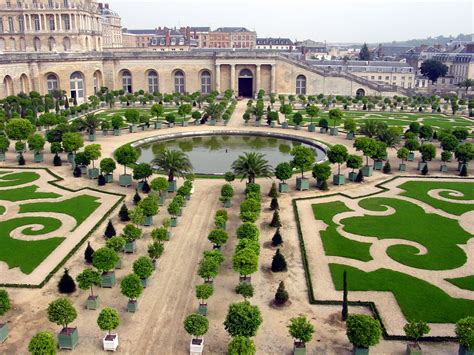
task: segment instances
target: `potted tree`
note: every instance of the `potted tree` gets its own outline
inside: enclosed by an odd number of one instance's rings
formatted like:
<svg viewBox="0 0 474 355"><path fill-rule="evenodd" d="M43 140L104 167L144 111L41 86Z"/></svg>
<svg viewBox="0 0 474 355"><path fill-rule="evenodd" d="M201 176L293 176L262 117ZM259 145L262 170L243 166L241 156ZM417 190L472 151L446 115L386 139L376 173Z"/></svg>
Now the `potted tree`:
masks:
<svg viewBox="0 0 474 355"><path fill-rule="evenodd" d="M202 354L204 345L204 340L203 336L208 332L209 322L207 318L199 314L192 314L188 315L184 321L184 327L187 333L193 337L190 343L190 354Z"/></svg>
<svg viewBox="0 0 474 355"><path fill-rule="evenodd" d="M408 149L409 151L407 161L413 161L414 159L414 152L419 150L420 146L420 145L417 139L413 138L410 138L405 141L404 147Z"/></svg>
<svg viewBox="0 0 474 355"><path fill-rule="evenodd" d="M5 161L5 154L7 151L10 145L10 141L9 140L4 134L0 134L0 162Z"/></svg>
<svg viewBox="0 0 474 355"><path fill-rule="evenodd" d="M88 175L90 179L97 179L99 175L99 169L95 167L95 160L99 159L101 155L101 146L98 144L91 144L85 147L84 152L87 157L92 163L92 169L88 169Z"/></svg>
<svg viewBox="0 0 474 355"><path fill-rule="evenodd" d="M470 355L474 354L474 331L473 333L474 325L474 317L469 316L459 320L456 324L455 329L455 333L458 339L459 345L459 355Z"/></svg>
<svg viewBox="0 0 474 355"><path fill-rule="evenodd" d="M125 112L125 118L127 122L129 125L129 132L132 133L136 133L137 131L137 123L139 123L140 113L137 109L127 109Z"/></svg>
<svg viewBox="0 0 474 355"><path fill-rule="evenodd" d="M313 105L311 105L306 107L306 111L307 115L310 117L310 124L308 127L308 131L311 132L315 132L315 126L313 123L314 118L318 116L320 112L320 110L317 106Z"/></svg>
<svg viewBox="0 0 474 355"><path fill-rule="evenodd" d="M121 286L121 293L125 296L129 298L127 306L127 311L132 313L136 312L138 304L137 301L138 297L142 294L143 288L140 279L136 274L132 273L122 279L120 286Z"/></svg>
<svg viewBox="0 0 474 355"><path fill-rule="evenodd" d="M156 120L154 122L154 128L157 129L161 129L161 123L160 118L164 113L164 109L163 105L159 104L153 104L151 108L151 115L154 117L156 117Z"/></svg>
<svg viewBox="0 0 474 355"><path fill-rule="evenodd" d="M226 243L229 237L227 233L223 230L223 229L219 228L213 230L209 233L208 238L209 241L214 244L214 249L219 249L220 251L221 246Z"/></svg>
<svg viewBox="0 0 474 355"><path fill-rule="evenodd" d="M458 145L455 151L455 156L458 161L458 169L461 173L463 169L463 166L467 173L467 168L469 161L473 160L474 158L474 145L468 142Z"/></svg>
<svg viewBox="0 0 474 355"><path fill-rule="evenodd" d="M101 278L101 287L106 288L112 288L115 284L115 273L113 270L119 259L117 253L113 250L107 247L103 247L94 252L92 262L93 266L102 273Z"/></svg>
<svg viewBox="0 0 474 355"><path fill-rule="evenodd" d="M28 139L28 145L30 149L34 151L34 162L37 163L41 163L44 161L43 156L42 150L44 149L45 142L46 142L42 135L38 134L32 134Z"/></svg>
<svg viewBox="0 0 474 355"><path fill-rule="evenodd" d="M331 163L339 165L338 166L338 174L333 176L333 184L336 185L343 185L345 182L345 177L342 173L342 176L340 172L340 167L342 163L346 162L348 158L348 152L346 147L338 144L331 147L331 149L327 152L328 158Z"/></svg>
<svg viewBox="0 0 474 355"><path fill-rule="evenodd" d="M77 312L72 304L68 299L64 298L59 298L49 304L47 311L49 321L57 324L63 327L58 336L58 343L60 349L68 349L72 350L76 347L79 337L77 327L71 328L67 326L77 318Z"/></svg>
<svg viewBox="0 0 474 355"><path fill-rule="evenodd" d="M115 251L117 253L118 259L118 260L114 267L116 269L121 269L122 267L122 263L121 259L118 255L119 252L124 251L124 250L126 243L126 239L121 236L114 236L106 240L106 247L111 249Z"/></svg>
<svg viewBox="0 0 474 355"><path fill-rule="evenodd" d="M255 273L258 269L258 256L253 249L247 248L236 252L233 257L233 269L240 274L239 282L244 282L251 283L251 274Z"/></svg>
<svg viewBox="0 0 474 355"><path fill-rule="evenodd" d="M0 317L7 313L10 310L11 306L9 296L6 290L0 290ZM7 323L0 323L0 344L4 342L7 339L8 335L8 327Z"/></svg>
<svg viewBox="0 0 474 355"><path fill-rule="evenodd" d="M113 172L116 168L116 164L114 160L111 158L105 158L101 160L100 164L100 168L101 172L104 176L106 183L111 183L113 180Z"/></svg>
<svg viewBox="0 0 474 355"><path fill-rule="evenodd" d="M153 216L154 216L158 213L159 207L158 209L158 204L154 196L148 196L140 201L138 205L143 211L144 217L144 226L148 226L152 225L153 221Z"/></svg>
<svg viewBox="0 0 474 355"><path fill-rule="evenodd" d="M295 146L291 151L291 155L293 156L292 165L295 168L299 169L301 172L301 178L297 178L297 185L296 183L297 190L301 191L305 190L309 190L309 180L304 177L304 171L311 168L315 161L315 155L313 150L309 148L301 146Z"/></svg>
<svg viewBox="0 0 474 355"><path fill-rule="evenodd" d="M280 180L278 191L281 193L288 192L288 185L285 181L292 177L293 173L293 169L289 162L284 162L279 164L278 164L275 169L275 174L276 178Z"/></svg>
<svg viewBox="0 0 474 355"><path fill-rule="evenodd" d="M293 122L295 126L295 130L299 130L300 128L300 126L303 121L303 117L301 113L299 112L295 112L293 116Z"/></svg>
<svg viewBox="0 0 474 355"><path fill-rule="evenodd" d="M30 341L28 347L28 351L32 354L56 354L57 349L58 345L54 336L52 333L46 331L42 331L33 336Z"/></svg>
<svg viewBox="0 0 474 355"><path fill-rule="evenodd" d="M18 151L19 154L18 159L24 159L23 157L24 145L23 141L24 141L35 131L35 127L30 121L26 119L16 118L12 118L6 123L5 128L5 132L7 137L20 143L19 146L23 145L22 149Z"/></svg>
<svg viewBox="0 0 474 355"><path fill-rule="evenodd" d="M250 304L247 300L242 302L231 304L224 322L225 330L232 336L242 336L251 337L255 336L257 331L263 320L262 319L261 313L258 307Z"/></svg>
<svg viewBox="0 0 474 355"><path fill-rule="evenodd" d="M114 131L114 136L119 136L121 133L121 129L124 123L123 117L119 114L115 114L111 119L111 124Z"/></svg>
<svg viewBox="0 0 474 355"><path fill-rule="evenodd" d="M239 354L253 355L256 353L256 349L254 343L250 338L242 336L237 336L232 338L232 339L228 345L228 354L231 355L241 355Z"/></svg>
<svg viewBox="0 0 474 355"><path fill-rule="evenodd" d="M105 137L108 133L108 132L112 127L111 122L105 119L101 121L100 125L101 131L102 129L102 133Z"/></svg>
<svg viewBox="0 0 474 355"><path fill-rule="evenodd" d="M159 196L159 206L163 206L167 195L168 185L169 185L167 179L163 177L159 177L154 179L153 179L150 184L152 191L157 192Z"/></svg>
<svg viewBox="0 0 474 355"><path fill-rule="evenodd" d="M80 152L76 154L75 155L74 160L75 170L79 169L80 171L80 176L82 175L86 175L87 173L87 167L90 163L90 159L89 158L85 153L86 152Z"/></svg>
<svg viewBox="0 0 474 355"><path fill-rule="evenodd" d="M136 240L140 238L142 235L142 230L134 225L132 224L127 224L124 228L122 235L126 242L124 249L125 253L134 253L136 250Z"/></svg>
<svg viewBox="0 0 474 355"><path fill-rule="evenodd" d="M110 334L113 330L117 329L120 324L120 319L119 314L116 310L112 308L106 307L100 313L97 320L97 324L102 331L107 331L107 334L103 338L103 349L106 351L115 351L118 347L119 343L119 339L118 334Z"/></svg>
<svg viewBox="0 0 474 355"><path fill-rule="evenodd" d="M347 329L346 333L350 342L353 344L353 354L358 355L369 354L369 347L378 344L382 333L379 321L367 315L359 314L352 314L347 317L346 325Z"/></svg>
<svg viewBox="0 0 474 355"><path fill-rule="evenodd" d="M226 208L230 208L232 204L231 201L234 194L234 190L231 184L224 184L221 189L221 194L220 201L223 202L223 206Z"/></svg>
<svg viewBox="0 0 474 355"><path fill-rule="evenodd" d="M211 285L212 287L213 283L213 279L217 276L219 267L220 265L219 261L215 258L207 257L203 257L199 264L198 269L198 275L203 278L205 283Z"/></svg>
<svg viewBox="0 0 474 355"><path fill-rule="evenodd" d="M115 150L115 155L116 161L120 164L124 166L124 174L119 176L119 182L120 186L127 187L132 184L132 176L126 172L127 165L135 163L138 158L138 151L130 145L125 145Z"/></svg>
<svg viewBox="0 0 474 355"><path fill-rule="evenodd" d="M152 169L150 165L146 163L141 163L137 165L136 165L133 170L133 179L138 180L139 180L137 188L138 190L142 190L143 187L148 177L150 177L153 173Z"/></svg>
<svg viewBox="0 0 474 355"><path fill-rule="evenodd" d="M178 215L180 212L181 207L177 201L173 200L169 205L167 211L168 209L168 212L171 216L171 227L176 227L177 225L178 219Z"/></svg>
<svg viewBox="0 0 474 355"><path fill-rule="evenodd" d="M429 333L430 329L426 322L422 321L411 321L404 326L404 331L407 337L413 340L415 342L407 344L407 348L406 353L408 355L422 355L422 350L419 344L418 339L425 335Z"/></svg>
<svg viewBox="0 0 474 355"><path fill-rule="evenodd" d="M397 156L401 161L401 163L399 165L399 171L406 171L406 164L403 162L406 161L408 159L409 151L406 147L401 147L397 152Z"/></svg>
<svg viewBox="0 0 474 355"><path fill-rule="evenodd" d="M299 317L291 318L288 327L290 335L295 339L294 343L293 354L306 354L306 344L312 339L314 331L314 327L305 316L301 316Z"/></svg>
<svg viewBox="0 0 474 355"><path fill-rule="evenodd" d="M94 310L98 309L99 305L99 297L93 293L93 286L99 286L101 283L101 277L100 273L90 268L86 268L85 270L76 277L76 281L77 281L80 289L85 290L90 289L90 294L88 297L86 304L86 309L90 310Z"/></svg>
<svg viewBox="0 0 474 355"><path fill-rule="evenodd" d="M351 118L347 118L344 122L344 128L346 131L346 139L351 140L353 140L355 135L355 133L357 126L355 120Z"/></svg>
<svg viewBox="0 0 474 355"><path fill-rule="evenodd" d="M362 151L364 156L366 157L366 164L362 169L363 176L369 177L372 176L373 172L373 167L369 165L369 161L368 160L370 156L372 156L375 150L375 144L376 144L374 139L366 137L360 137L355 139L354 146L355 147L357 151Z"/></svg>
<svg viewBox="0 0 474 355"><path fill-rule="evenodd" d="M450 161L452 161L451 160L453 156L452 152L446 150L441 153L441 159L442 163L440 167L440 171L443 172L448 172L448 167L446 163Z"/></svg>
<svg viewBox="0 0 474 355"><path fill-rule="evenodd" d="M75 159L74 157L77 151L84 146L84 142L82 137L79 133L73 132L67 132L63 134L62 139L62 143L64 150L64 151L68 153L67 158L68 161L72 164L74 169L75 165Z"/></svg>
<svg viewBox="0 0 474 355"><path fill-rule="evenodd" d="M147 287L149 283L149 278L153 272L153 266L152 261L149 257L145 256L142 256L137 259L133 264L133 271L140 279L141 284L143 288Z"/></svg>
<svg viewBox="0 0 474 355"><path fill-rule="evenodd" d="M328 112L329 119L334 121L334 125L330 130L330 135L334 136L338 135L338 131L337 124L343 117L343 113L340 109L337 108L329 110L329 114Z"/></svg>
<svg viewBox="0 0 474 355"><path fill-rule="evenodd" d="M328 127L329 125L327 119L323 118L319 120L318 125L320 128L320 133L327 133Z"/></svg>
<svg viewBox="0 0 474 355"><path fill-rule="evenodd" d="M196 296L199 300L199 302L198 313L201 315L206 316L208 312L208 307L207 300L212 296L213 292L213 286L209 284L203 283L205 284L197 285L196 288Z"/></svg>
<svg viewBox="0 0 474 355"><path fill-rule="evenodd" d="M156 265L157 259L159 259L162 255L164 251L164 244L158 241L154 240L148 247L148 254L152 262L153 271L154 270L156 270Z"/></svg>
<svg viewBox="0 0 474 355"><path fill-rule="evenodd" d="M383 160L385 160L387 156L387 147L385 143L377 140L374 141L374 142L372 154L369 156L374 160L374 164L373 166L374 170L382 170L383 166Z"/></svg>
<svg viewBox="0 0 474 355"><path fill-rule="evenodd" d="M357 175L357 174L354 169L360 169L362 165L363 161L361 156L356 155L348 155L348 157L346 163L347 167L352 169L352 172L349 173L349 181L353 181L352 182L356 181Z"/></svg>
<svg viewBox="0 0 474 355"><path fill-rule="evenodd" d="M428 164L428 162L435 158L436 154L436 149L434 145L432 144L422 144L419 149L420 153L421 153L422 161L418 163L418 170L422 171Z"/></svg>
<svg viewBox="0 0 474 355"><path fill-rule="evenodd" d="M168 173L168 192L175 192L177 189L177 181L175 180L175 176L181 176L183 177L187 174L192 172L193 168L191 163L187 155L183 152L179 150L170 150L166 149L161 151L157 157L152 161L152 165L156 165L160 169Z"/></svg>
<svg viewBox="0 0 474 355"><path fill-rule="evenodd" d="M97 116L93 114L87 114L83 121L89 136L89 141L95 141L96 139L96 132L99 127L100 127L101 123L101 119Z"/></svg>

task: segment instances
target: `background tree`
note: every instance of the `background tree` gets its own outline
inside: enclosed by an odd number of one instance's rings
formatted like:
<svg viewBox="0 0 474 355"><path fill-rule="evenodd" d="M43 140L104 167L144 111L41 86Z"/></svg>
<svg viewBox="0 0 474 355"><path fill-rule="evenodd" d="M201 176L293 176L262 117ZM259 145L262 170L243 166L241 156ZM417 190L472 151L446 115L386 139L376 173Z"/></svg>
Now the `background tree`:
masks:
<svg viewBox="0 0 474 355"><path fill-rule="evenodd" d="M184 327L187 333L195 337L200 337L206 334L208 330L209 326L209 322L207 318L206 317L199 314L190 314L192 315L188 315L184 321Z"/></svg>
<svg viewBox="0 0 474 355"><path fill-rule="evenodd" d="M95 160L99 159L101 155L101 146L98 144L90 144L84 148L84 152L88 159L92 162L93 168L94 169L95 167L95 163L94 165Z"/></svg>
<svg viewBox="0 0 474 355"><path fill-rule="evenodd" d="M366 43L364 43L359 52L359 60L365 61L369 61L371 60L371 56L370 52Z"/></svg>
<svg viewBox="0 0 474 355"><path fill-rule="evenodd" d="M152 161L152 164L157 166L168 174L168 181L170 182L174 181L175 176L181 176L183 177L187 174L192 172L193 168L188 156L183 152L179 150L173 150L165 149L159 153L157 157Z"/></svg>
<svg viewBox="0 0 474 355"><path fill-rule="evenodd" d="M66 294L71 294L75 292L76 291L76 287L75 283L73 279L69 274L69 270L68 269L64 269L64 273L58 283L58 289L59 293Z"/></svg>
<svg viewBox="0 0 474 355"><path fill-rule="evenodd" d="M133 262L133 271L141 280L146 279L150 277L153 272L153 266L152 262L150 258L146 256L142 256Z"/></svg>
<svg viewBox="0 0 474 355"><path fill-rule="evenodd" d="M45 142L46 142L42 135L38 134L34 134L29 137L28 138L28 147L36 153L40 153L44 148Z"/></svg>
<svg viewBox="0 0 474 355"><path fill-rule="evenodd" d="M328 116L329 118L329 119L334 121L334 126L332 127L336 128L337 124L343 117L343 113L340 109L336 108L334 109L329 110Z"/></svg>
<svg viewBox="0 0 474 355"><path fill-rule="evenodd" d="M420 69L421 74L427 77L431 80L433 84L437 81L439 77L443 77L447 74L448 70L448 67L444 64L436 60L433 60L429 59L431 60L426 60L421 64Z"/></svg>
<svg viewBox="0 0 474 355"><path fill-rule="evenodd" d="M288 327L290 335L299 342L303 344L308 343L312 338L315 331L313 326L305 316L301 316L299 317L291 318Z"/></svg>
<svg viewBox="0 0 474 355"><path fill-rule="evenodd" d="M233 257L233 269L241 275L245 277L254 273L258 270L258 256L253 250L249 249L244 249L235 253Z"/></svg>
<svg viewBox="0 0 474 355"><path fill-rule="evenodd" d="M229 237L227 233L222 229L215 229L210 232L208 236L208 240L215 245L216 248L220 248L220 246L226 243Z"/></svg>
<svg viewBox="0 0 474 355"><path fill-rule="evenodd" d="M330 177L331 173L331 168L329 164L325 163L321 164L316 164L313 166L312 173L313 177L317 180L317 184L319 188L323 190L327 190L327 179Z"/></svg>
<svg viewBox="0 0 474 355"><path fill-rule="evenodd" d="M118 256L114 250L104 247L94 252L93 256L93 260L92 264L99 271L104 273L114 269L115 266L119 260Z"/></svg>
<svg viewBox="0 0 474 355"><path fill-rule="evenodd" d="M276 178L280 180L283 184L287 180L291 178L293 174L293 169L289 162L284 162L279 164L278 164L275 169L275 174Z"/></svg>
<svg viewBox="0 0 474 355"><path fill-rule="evenodd" d="M141 294L143 290L143 287L141 283L140 278L136 274L132 273L122 279L120 286L121 288L121 293L129 299L129 301L133 301L137 299Z"/></svg>
<svg viewBox="0 0 474 355"><path fill-rule="evenodd" d="M327 152L328 158L331 163L339 165L338 166L338 175L340 175L340 168L341 164L347 161L349 154L348 156L348 151L346 147L342 145L337 144L337 145L332 146L330 150Z"/></svg>
<svg viewBox="0 0 474 355"><path fill-rule="evenodd" d="M423 336L429 333L430 332L430 328L426 322L422 321L411 321L405 325L403 329L407 337L415 341L415 345L419 346L418 345L418 340Z"/></svg>
<svg viewBox="0 0 474 355"><path fill-rule="evenodd" d="M55 355L57 351L58 344L57 344L55 336L51 333L47 331L41 331L34 335L31 339L28 346L28 350L31 354L36 355Z"/></svg>
<svg viewBox="0 0 474 355"><path fill-rule="evenodd" d="M224 322L225 329L232 337L239 336L251 337L255 336L257 331L263 320L259 308L250 304L247 300L243 302L230 304L226 318Z"/></svg>
<svg viewBox="0 0 474 355"><path fill-rule="evenodd" d="M71 153L75 153L81 148L85 145L82 138L80 134L75 132L66 132L68 133L64 133L62 140L63 147L66 152Z"/></svg>
<svg viewBox="0 0 474 355"><path fill-rule="evenodd" d="M137 150L131 146L129 145L125 145L123 146L118 148L115 152L115 157L118 163L124 166L124 175L126 175L126 171L127 165L134 163L135 163L138 158L139 154Z"/></svg>
<svg viewBox="0 0 474 355"><path fill-rule="evenodd" d="M430 144L424 144L420 146L419 150L421 154L423 163L424 162L426 162L430 161L435 158L436 154L436 149L434 145Z"/></svg>
<svg viewBox="0 0 474 355"><path fill-rule="evenodd" d="M309 105L311 106L307 106L306 109L305 108L307 114L310 118L310 124L313 125L313 119L319 115L320 111L320 110L317 106L313 105Z"/></svg>

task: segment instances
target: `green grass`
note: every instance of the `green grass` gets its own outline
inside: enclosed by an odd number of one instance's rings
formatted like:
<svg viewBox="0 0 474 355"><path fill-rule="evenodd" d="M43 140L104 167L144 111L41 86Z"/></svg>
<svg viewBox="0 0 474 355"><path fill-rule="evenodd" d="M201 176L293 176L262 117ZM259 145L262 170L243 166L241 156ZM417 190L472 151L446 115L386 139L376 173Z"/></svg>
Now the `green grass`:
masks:
<svg viewBox="0 0 474 355"><path fill-rule="evenodd" d="M473 275L468 276L459 278L447 279L446 280L456 286L462 289L473 291L474 291L474 275Z"/></svg>
<svg viewBox="0 0 474 355"><path fill-rule="evenodd" d="M16 186L25 184L30 183L39 179L40 175L36 173L32 172L14 172L16 173L3 174L0 177L0 187L5 187Z"/></svg>
<svg viewBox="0 0 474 355"><path fill-rule="evenodd" d="M409 320L423 320L430 323L454 323L467 316L474 316L474 301L470 300L453 298L440 289L433 285L417 278L396 271L385 269L381 269L368 273L352 267L338 264L330 264L330 269L333 281L337 290L342 290L343 271L347 270L348 287L349 291L387 291L392 292L398 303L404 316ZM351 299L350 292L348 297Z"/></svg>
<svg viewBox="0 0 474 355"><path fill-rule="evenodd" d="M38 186L32 185L27 187L5 190L0 191L0 199L9 201L14 202L28 200L32 199L55 198L61 197L58 194L50 192L37 192Z"/></svg>
<svg viewBox="0 0 474 355"><path fill-rule="evenodd" d="M454 202L457 200L474 200L474 182L449 182L427 181L409 181L399 186L400 189L406 190L400 194L426 203L433 207L454 215L461 215L474 209L473 204L461 204ZM453 200L452 202L441 201L437 199L433 198L428 195L429 191L435 189L452 190L459 191L465 195L462 197L450 196L448 191L440 192L440 196Z"/></svg>
<svg viewBox="0 0 474 355"><path fill-rule="evenodd" d="M0 222L0 260L6 262L10 268L19 267L24 274L29 274L65 239L60 237L50 238L46 240L30 241L24 241L11 238L10 235L11 231L19 227L26 226L34 224L38 224L44 226L39 230L33 230L27 227L22 233L30 236L37 236L53 232L61 227L62 223L58 220L53 218L39 217L24 217L22 218L16 218Z"/></svg>
<svg viewBox="0 0 474 355"><path fill-rule="evenodd" d="M465 244L472 236L460 227L458 221L450 219L434 214L428 214L419 206L406 201L389 198L370 198L359 201L359 205L363 208L372 211L382 211L387 209L383 206L390 206L396 211L393 215L385 216L367 216L346 218L341 221L345 231L358 235L375 237L381 239L403 239L417 242L427 248L427 253L419 256L419 250L415 247L403 245L395 245L388 248L387 253L391 258L405 265L416 268L432 270L444 270L457 268L465 264L467 258L465 252L456 244Z"/></svg>
<svg viewBox="0 0 474 355"><path fill-rule="evenodd" d="M337 201L325 203L312 206L314 217L328 225L327 230L321 230L320 233L326 255L331 256L339 256L364 261L368 261L372 260L369 249L370 249L370 244L350 240L339 234L336 230L337 226L333 221L334 216L341 213L352 211L343 202Z"/></svg>
<svg viewBox="0 0 474 355"><path fill-rule="evenodd" d="M96 210L101 204L97 202L98 198L90 195L81 195L70 199L59 202L45 202L26 204L20 206L20 213L45 212L63 213L71 216L77 220L77 227Z"/></svg>
<svg viewBox="0 0 474 355"><path fill-rule="evenodd" d="M4 206L0 205L0 215L2 215L6 212L6 208Z"/></svg>

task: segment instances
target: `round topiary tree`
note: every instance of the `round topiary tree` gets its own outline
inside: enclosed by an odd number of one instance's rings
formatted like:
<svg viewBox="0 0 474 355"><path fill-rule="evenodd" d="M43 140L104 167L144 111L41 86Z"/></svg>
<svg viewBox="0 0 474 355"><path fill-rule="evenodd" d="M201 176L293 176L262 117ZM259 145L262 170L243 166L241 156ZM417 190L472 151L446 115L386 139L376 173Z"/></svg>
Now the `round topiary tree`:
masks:
<svg viewBox="0 0 474 355"><path fill-rule="evenodd" d="M106 307L100 313L97 320L97 323L99 327L102 331L107 331L109 336L110 334L111 336L111 331L117 329L120 324L120 317L118 311L112 308Z"/></svg>
<svg viewBox="0 0 474 355"><path fill-rule="evenodd" d="M469 316L459 320L456 324L455 329L455 333L458 339L461 349L467 351L474 351L474 317Z"/></svg>
<svg viewBox="0 0 474 355"><path fill-rule="evenodd" d="M85 270L76 277L76 281L77 281L80 289L82 290L86 290L90 289L90 297L94 298L93 287L95 286L99 286L101 282L101 280L100 273L90 268L86 268Z"/></svg>
<svg viewBox="0 0 474 355"><path fill-rule="evenodd" d="M55 336L51 333L46 331L42 331L33 336L30 341L28 346L28 350L31 354L36 355L48 354L49 355L55 355L57 350L58 345L56 341Z"/></svg>
<svg viewBox="0 0 474 355"><path fill-rule="evenodd" d="M188 334L194 337L192 341L192 345L203 345L203 339L199 338L203 336L207 333L209 327L209 323L208 319L204 316L199 314L192 314L188 315L184 321L184 328Z"/></svg>
<svg viewBox="0 0 474 355"><path fill-rule="evenodd" d="M133 273L123 278L120 284L121 289L121 293L129 299L128 305L127 307L130 312L134 312L136 310L136 306L137 302L136 301L143 291L143 287L141 283L140 277Z"/></svg>
<svg viewBox="0 0 474 355"><path fill-rule="evenodd" d="M412 350L416 350L421 351L421 349L418 342L419 338L429 333L430 332L430 328L426 322L422 321L412 321L408 323L403 328L405 333L408 338L413 340L414 342L413 346L408 345L410 346L408 347L413 347L416 348Z"/></svg>
<svg viewBox="0 0 474 355"><path fill-rule="evenodd" d="M254 293L254 289L252 285L249 283L243 282L241 283L240 283L236 286L235 291L238 294L244 297L244 299L247 299L253 297Z"/></svg>
<svg viewBox="0 0 474 355"><path fill-rule="evenodd" d="M256 353L256 349L253 341L247 337L241 336L235 336L237 337L233 337L228 346L228 354L231 355L252 355Z"/></svg>
<svg viewBox="0 0 474 355"><path fill-rule="evenodd" d="M248 276L254 273L258 270L258 255L251 249L247 248L236 252L233 257L233 270L240 273L242 280L246 280Z"/></svg>
<svg viewBox="0 0 474 355"><path fill-rule="evenodd" d="M301 172L301 179L304 179L304 171L311 168L315 161L315 154L313 150L307 147L301 146L295 146L291 152L293 159L291 163L293 167L299 169Z"/></svg>
<svg viewBox="0 0 474 355"><path fill-rule="evenodd" d="M305 316L301 316L299 317L291 318L288 327L290 335L296 340L294 343L295 348L306 348L305 344L309 342L312 338L315 330L313 325L309 321Z"/></svg>
<svg viewBox="0 0 474 355"><path fill-rule="evenodd" d="M358 314L352 314L348 316L346 323L347 329L346 333L350 342L357 348L361 348L366 349L379 343L382 332L381 327L379 321L374 319L368 315Z"/></svg>
<svg viewBox="0 0 474 355"><path fill-rule="evenodd" d="M129 145L125 145L123 146L118 148L115 152L115 157L117 161L119 164L124 166L124 175L127 175L126 169L127 165L134 163L135 163L138 158L139 154L137 150L131 146Z"/></svg>
<svg viewBox="0 0 474 355"><path fill-rule="evenodd" d="M259 308L250 304L247 300L242 302L231 304L229 307L228 313L224 322L225 330L233 337L238 336L251 337L255 336L257 331L263 320Z"/></svg>
<svg viewBox="0 0 474 355"><path fill-rule="evenodd" d="M219 249L222 245L226 243L229 237L228 234L224 230L219 228L220 229L215 229L210 232L208 236L208 240L212 243L213 243L215 248Z"/></svg>
<svg viewBox="0 0 474 355"><path fill-rule="evenodd" d="M103 247L94 252L92 264L98 270L103 273L106 273L113 269L119 260L117 253L113 250L107 247Z"/></svg>
<svg viewBox="0 0 474 355"><path fill-rule="evenodd" d="M142 282L142 286L147 286L144 284L146 280L150 277L153 271L153 266L152 262L150 258L146 256L142 256L137 259L133 264L133 272L139 277Z"/></svg>
<svg viewBox="0 0 474 355"><path fill-rule="evenodd" d="M77 311L69 300L65 298L59 298L49 304L47 309L48 319L51 322L62 326L65 331L69 330L68 325L72 322L77 318Z"/></svg>
<svg viewBox="0 0 474 355"><path fill-rule="evenodd" d="M260 240L259 239L260 232L257 226L253 223L249 222L245 222L239 226L236 232L237 238L240 239L251 239L256 241Z"/></svg>

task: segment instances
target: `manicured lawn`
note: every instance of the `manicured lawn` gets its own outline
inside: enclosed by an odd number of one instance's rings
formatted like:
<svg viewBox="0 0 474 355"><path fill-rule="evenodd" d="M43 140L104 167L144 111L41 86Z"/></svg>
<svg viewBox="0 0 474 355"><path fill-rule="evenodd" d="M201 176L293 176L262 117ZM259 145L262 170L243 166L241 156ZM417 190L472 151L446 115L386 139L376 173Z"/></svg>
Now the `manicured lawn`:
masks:
<svg viewBox="0 0 474 355"><path fill-rule="evenodd" d="M353 267L337 264L330 264L330 269L333 281L337 290L342 290L343 271L347 270L348 287L349 291L387 291L392 292L398 303L404 316L409 320L423 320L430 323L454 323L467 316L474 316L474 301L470 300L453 298L440 289L424 281L397 271L382 269L367 273ZM355 299L351 297L349 292L349 299Z"/></svg>
<svg viewBox="0 0 474 355"><path fill-rule="evenodd" d="M59 202L44 202L21 205L20 209L20 213L43 212L48 212L63 213L71 216L77 220L77 227L101 205L97 202L98 198L90 195L81 195L70 199Z"/></svg>
<svg viewBox="0 0 474 355"><path fill-rule="evenodd" d="M16 186L33 182L40 178L40 175L36 173L32 172L15 172L7 174L2 174L0 177L0 187L5 187Z"/></svg>
<svg viewBox="0 0 474 355"><path fill-rule="evenodd" d="M355 241L345 238L336 231L337 225L332 221L334 216L341 213L352 211L343 202L337 201L325 203L312 206L315 219L321 220L329 226L325 230L321 230L320 233L326 255L331 256L337 256L366 261L372 260L369 249L370 249L370 244Z"/></svg>
<svg viewBox="0 0 474 355"><path fill-rule="evenodd" d="M462 204L454 202L457 200L474 200L474 182L449 182L427 181L409 181L399 186L402 189L406 191L400 194L424 202L436 208L440 209L448 213L456 215L461 215L474 209L474 205L470 204ZM440 196L454 201L452 202L442 201L434 198L428 195L429 191L435 189L452 190L461 192L464 196L458 196L450 195L450 191L444 191L440 193Z"/></svg>
<svg viewBox="0 0 474 355"><path fill-rule="evenodd" d="M401 263L416 268L435 270L443 270L457 268L465 264L467 258L465 252L456 244L465 244L472 236L460 227L458 221L450 219L434 214L428 214L419 206L406 201L390 198L379 198L375 197L362 200L358 203L362 208L373 211L384 211L386 205L394 208L396 212L392 215L386 216L368 216L347 218L341 221L345 231L364 236L376 237L380 239L403 239L417 242L426 247L429 252L420 256L417 248L403 245L395 245L387 249L388 256Z"/></svg>
<svg viewBox="0 0 474 355"><path fill-rule="evenodd" d="M57 194L50 192L37 192L38 186L32 185L21 188L5 190L0 191L0 199L9 201L13 202L34 199L53 198L57 198L61 196Z"/></svg>
<svg viewBox="0 0 474 355"><path fill-rule="evenodd" d="M470 275L472 276L463 277L459 278L447 279L446 280L460 288L463 289L467 290L474 291L474 275Z"/></svg>
<svg viewBox="0 0 474 355"><path fill-rule="evenodd" d="M50 238L46 240L30 241L17 240L10 237L11 231L22 226L27 226L35 224L43 226L40 230L34 230L29 227L23 230L23 234L31 236L37 236L53 232L61 227L62 222L54 218L38 217L23 217L21 218L15 218L0 222L0 260L6 262L10 268L19 267L22 272L26 274L31 273L59 244L65 239L60 237Z"/></svg>
<svg viewBox="0 0 474 355"><path fill-rule="evenodd" d="M6 212L6 208L4 206L0 205L0 215L2 215Z"/></svg>

